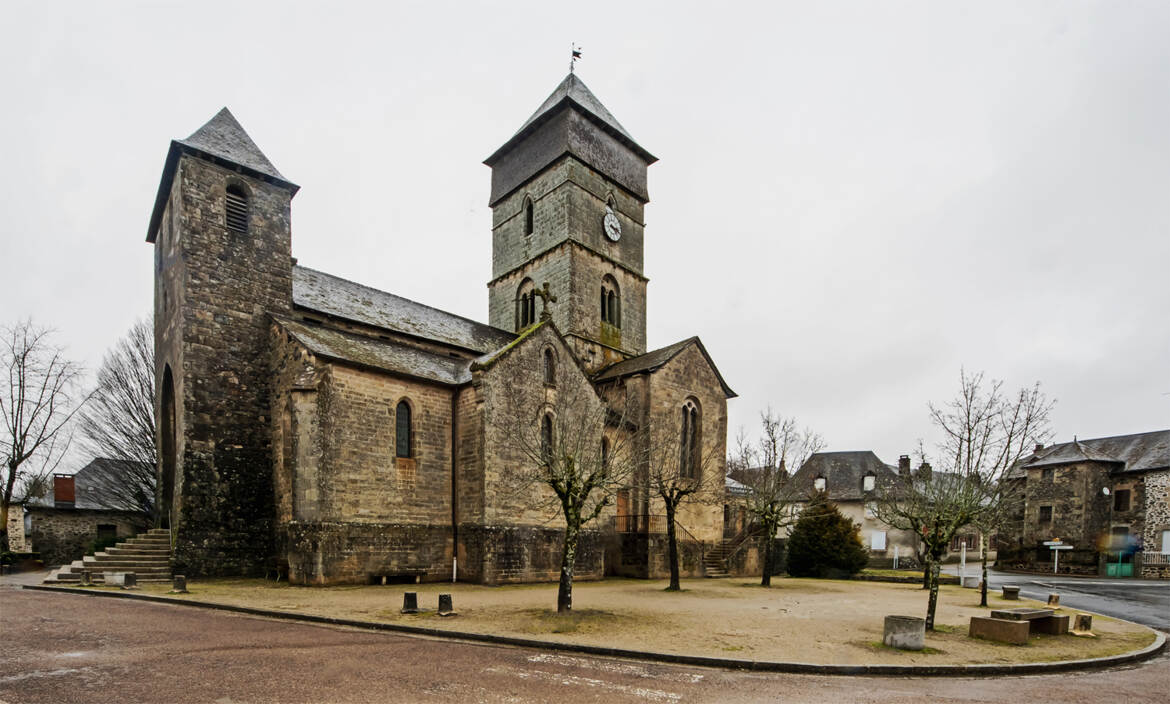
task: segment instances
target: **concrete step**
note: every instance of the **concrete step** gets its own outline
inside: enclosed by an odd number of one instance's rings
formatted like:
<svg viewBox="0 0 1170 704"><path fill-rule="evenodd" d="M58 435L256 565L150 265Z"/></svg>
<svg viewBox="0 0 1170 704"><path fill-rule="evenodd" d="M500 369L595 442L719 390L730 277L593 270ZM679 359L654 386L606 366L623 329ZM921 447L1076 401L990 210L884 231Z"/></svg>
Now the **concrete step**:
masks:
<svg viewBox="0 0 1170 704"><path fill-rule="evenodd" d="M145 568L170 567L169 558L159 559L129 559L106 556L99 558L95 556L83 561L83 568L90 569L97 567L105 569L124 569L131 570L138 567Z"/></svg>
<svg viewBox="0 0 1170 704"><path fill-rule="evenodd" d="M160 556L169 556L170 552L169 549L160 548L132 547L118 547L117 546L104 549L107 554L127 557L138 556L150 558Z"/></svg>

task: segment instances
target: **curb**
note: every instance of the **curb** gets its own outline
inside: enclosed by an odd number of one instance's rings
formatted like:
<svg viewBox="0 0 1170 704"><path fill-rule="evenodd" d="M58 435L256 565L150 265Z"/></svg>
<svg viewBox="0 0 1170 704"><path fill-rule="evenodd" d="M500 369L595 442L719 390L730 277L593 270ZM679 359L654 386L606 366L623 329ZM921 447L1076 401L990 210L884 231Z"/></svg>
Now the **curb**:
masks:
<svg viewBox="0 0 1170 704"><path fill-rule="evenodd" d="M475 633L284 612L248 607L178 599L163 596L38 585L22 585L22 589L29 590L135 600L216 610L277 619L433 637L447 639L586 654L672 664L765 672L832 675L947 677L977 677L1050 673L1103 668L1148 660L1166 649L1167 639L1165 634L1155 631L1155 641L1143 649L1117 655L1091 659L1040 663L918 666L914 665L842 665L748 660L648 652Z"/></svg>

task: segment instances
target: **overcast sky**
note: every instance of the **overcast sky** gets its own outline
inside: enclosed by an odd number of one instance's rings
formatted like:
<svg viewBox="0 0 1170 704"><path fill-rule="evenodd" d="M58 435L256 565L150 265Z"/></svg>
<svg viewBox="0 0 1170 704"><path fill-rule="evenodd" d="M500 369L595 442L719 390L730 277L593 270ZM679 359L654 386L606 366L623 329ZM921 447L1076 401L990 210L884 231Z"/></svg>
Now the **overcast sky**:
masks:
<svg viewBox="0 0 1170 704"><path fill-rule="evenodd" d="M1060 440L1130 433L1170 427L1170 2L823 2L713 2L304 3L5 3L0 20L1 135L0 324L27 316L59 330L59 340L92 370L131 323L151 310L151 247L143 239L169 140L188 136L226 104L278 169L303 188L293 201L293 251L300 263L486 322L490 253L489 169L480 162L517 130L566 74L571 41L584 47L578 74L642 146L662 159L649 172L645 267L649 283L648 338L653 349L697 333L739 397L729 402L732 434L769 404L820 432L833 450L872 449L890 464L932 433L925 404L955 395L961 365L1019 386L1038 381L1058 402L1053 421Z"/></svg>

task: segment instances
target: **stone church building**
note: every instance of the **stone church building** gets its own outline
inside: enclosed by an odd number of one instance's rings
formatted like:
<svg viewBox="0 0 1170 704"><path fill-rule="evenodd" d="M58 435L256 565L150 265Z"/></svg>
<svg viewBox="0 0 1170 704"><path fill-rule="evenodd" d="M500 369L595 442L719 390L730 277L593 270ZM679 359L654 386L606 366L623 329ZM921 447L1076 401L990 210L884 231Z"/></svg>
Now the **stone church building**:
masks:
<svg viewBox="0 0 1170 704"><path fill-rule="evenodd" d="M457 564L459 580L489 583L557 579L564 524L538 488L526 494L504 491L505 478L529 468L507 446L518 419L503 398L520 393L537 423L558 413L558 399L586 396L593 405L636 398L636 412L610 430L628 434L657 418L683 418L685 452L716 458L701 471L725 474L728 386L697 337L647 352L643 211L648 200L647 167L657 159L635 141L576 75L570 74L512 137L490 156L493 251L486 325L301 265L291 255L291 202L299 187L279 172L225 108L188 138L170 144L146 237L155 247L155 304L160 504L173 534L175 567L192 575L286 573L293 583L320 584L407 579L450 579ZM636 534L660 510L638 471L584 535L577 559L577 576L661 574L660 543ZM717 503L690 507L678 516L688 541L717 543L723 536L722 507ZM702 560L687 558L683 573L701 574Z"/></svg>

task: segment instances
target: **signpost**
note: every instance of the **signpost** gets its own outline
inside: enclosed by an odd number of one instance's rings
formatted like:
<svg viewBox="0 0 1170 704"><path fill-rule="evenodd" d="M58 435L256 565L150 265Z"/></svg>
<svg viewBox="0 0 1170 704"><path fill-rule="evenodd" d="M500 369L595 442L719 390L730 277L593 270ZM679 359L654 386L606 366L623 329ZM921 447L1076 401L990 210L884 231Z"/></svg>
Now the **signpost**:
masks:
<svg viewBox="0 0 1170 704"><path fill-rule="evenodd" d="M1049 547L1053 552L1054 570L1054 574L1058 574L1059 555L1061 550L1069 550L1073 549L1073 546L1064 544L1059 540L1054 540L1052 541L1046 541L1042 544Z"/></svg>

